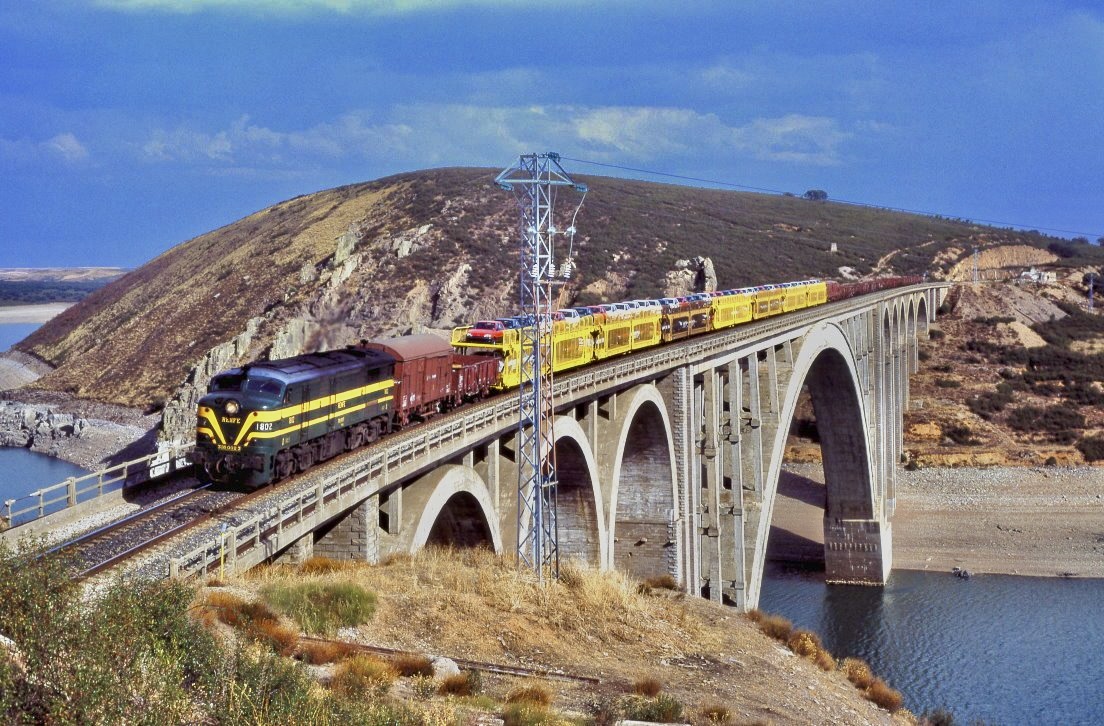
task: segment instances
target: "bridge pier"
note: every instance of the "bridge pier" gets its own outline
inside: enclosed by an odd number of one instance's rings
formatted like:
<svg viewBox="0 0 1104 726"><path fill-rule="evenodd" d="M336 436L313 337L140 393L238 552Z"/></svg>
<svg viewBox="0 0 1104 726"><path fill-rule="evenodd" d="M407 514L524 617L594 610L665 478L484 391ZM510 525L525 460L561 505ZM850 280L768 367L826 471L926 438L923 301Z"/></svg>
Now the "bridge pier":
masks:
<svg viewBox="0 0 1104 726"><path fill-rule="evenodd" d="M824 521L825 555L825 582L836 584L884 585L888 578L892 564L891 539L891 522L874 519L842 519L825 516Z"/></svg>
<svg viewBox="0 0 1104 726"><path fill-rule="evenodd" d="M377 498L371 497L361 502L331 523L320 528L314 532L313 556L327 557L332 559L374 563L379 561L380 547L378 521L379 523L379 508ZM291 546L307 547L299 544L300 540Z"/></svg>

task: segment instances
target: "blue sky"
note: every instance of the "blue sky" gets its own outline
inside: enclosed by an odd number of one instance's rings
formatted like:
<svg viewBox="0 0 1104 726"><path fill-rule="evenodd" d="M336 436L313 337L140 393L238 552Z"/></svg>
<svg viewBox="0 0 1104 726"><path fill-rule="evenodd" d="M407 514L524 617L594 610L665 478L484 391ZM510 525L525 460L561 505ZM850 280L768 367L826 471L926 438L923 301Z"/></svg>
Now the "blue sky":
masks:
<svg viewBox="0 0 1104 726"><path fill-rule="evenodd" d="M819 187L835 198L1099 237L1104 229L1104 2L950 2L573 0L0 0L0 266L140 265L173 245L294 195L435 165L508 167L520 153L553 150L567 157L798 193ZM603 168L568 161L571 173L611 173Z"/></svg>

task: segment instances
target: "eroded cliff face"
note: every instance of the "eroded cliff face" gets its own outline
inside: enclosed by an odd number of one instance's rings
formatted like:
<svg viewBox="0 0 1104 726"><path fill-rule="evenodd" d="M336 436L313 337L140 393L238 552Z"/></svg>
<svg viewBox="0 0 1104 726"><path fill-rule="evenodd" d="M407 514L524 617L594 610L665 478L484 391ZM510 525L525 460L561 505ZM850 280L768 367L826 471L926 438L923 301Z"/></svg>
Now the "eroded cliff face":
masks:
<svg viewBox="0 0 1104 726"><path fill-rule="evenodd" d="M370 338L437 331L446 338L454 326L481 318L508 315L515 295L506 285L496 294L484 293L474 300L470 283L471 263L463 262L441 267L397 291L389 278L380 274L388 265L425 248L440 244L439 233L429 224L373 236L370 225L359 219L334 240L334 254L315 265L303 265L297 276L310 292L274 304L263 315L248 319L244 330L228 341L214 346L194 363L165 406L159 440L184 442L194 436L194 411L213 374L258 359L276 360L315 351L341 348Z"/></svg>

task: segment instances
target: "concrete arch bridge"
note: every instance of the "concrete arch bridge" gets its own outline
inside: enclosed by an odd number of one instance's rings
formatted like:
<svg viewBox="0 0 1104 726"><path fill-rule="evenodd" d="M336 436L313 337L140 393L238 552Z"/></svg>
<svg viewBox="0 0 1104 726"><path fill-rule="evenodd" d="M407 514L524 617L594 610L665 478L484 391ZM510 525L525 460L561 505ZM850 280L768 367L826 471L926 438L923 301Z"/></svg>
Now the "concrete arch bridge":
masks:
<svg viewBox="0 0 1104 726"><path fill-rule="evenodd" d="M559 555L644 578L671 574L685 591L748 609L757 605L784 448L801 391L808 390L815 411L824 465L826 500L824 527L826 573L829 580L882 585L892 567L891 524L895 500L895 470L902 451L902 415L908 404L908 375L916 370L918 338L926 335L947 287L931 284L896 289L810 309L608 362L557 378L555 429ZM347 459L323 484L288 494L284 501L204 547L171 562L174 574L202 571L217 561L220 549L240 569L274 557L302 557L314 554L374 561L393 552L412 552L428 544L487 545L500 552L515 548L517 521L517 397L511 393L407 430Z"/></svg>

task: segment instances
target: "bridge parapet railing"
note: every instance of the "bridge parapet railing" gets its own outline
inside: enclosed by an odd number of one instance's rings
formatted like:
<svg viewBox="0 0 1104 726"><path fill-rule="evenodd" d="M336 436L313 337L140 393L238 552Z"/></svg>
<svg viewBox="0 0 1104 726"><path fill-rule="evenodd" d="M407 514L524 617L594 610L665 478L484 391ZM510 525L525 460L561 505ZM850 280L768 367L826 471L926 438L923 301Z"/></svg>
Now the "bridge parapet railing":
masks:
<svg viewBox="0 0 1104 726"><path fill-rule="evenodd" d="M125 489L157 479L191 466L188 455L194 447L193 443L176 444L162 451L78 477L71 477L57 484L41 488L22 497L5 500L0 511L0 531L21 527L50 515L120 490Z"/></svg>

